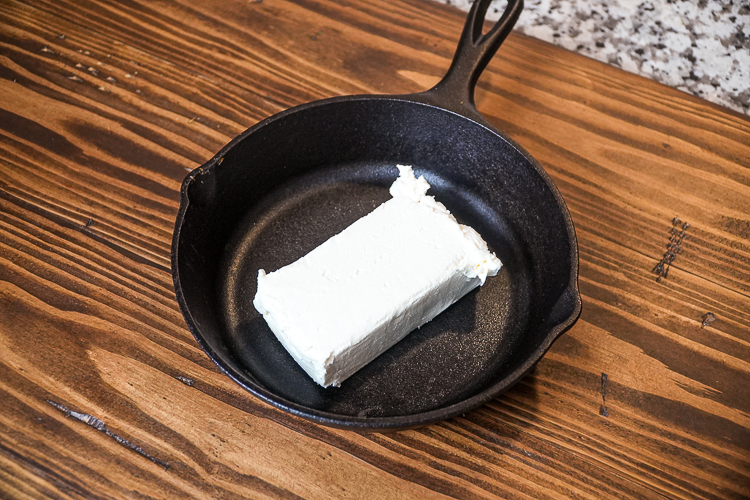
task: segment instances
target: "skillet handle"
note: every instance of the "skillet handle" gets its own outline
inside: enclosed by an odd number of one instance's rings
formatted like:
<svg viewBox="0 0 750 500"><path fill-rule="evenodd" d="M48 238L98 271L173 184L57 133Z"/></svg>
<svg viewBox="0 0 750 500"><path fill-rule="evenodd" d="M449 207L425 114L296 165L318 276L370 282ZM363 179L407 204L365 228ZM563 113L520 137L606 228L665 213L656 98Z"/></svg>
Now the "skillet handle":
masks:
<svg viewBox="0 0 750 500"><path fill-rule="evenodd" d="M424 93L426 97L431 97L439 105L473 118L479 115L474 102L474 90L480 75L511 31L519 17L523 8L523 0L509 0L502 16L489 32L482 34L486 12L492 0L475 0L467 18L452 64L443 79L434 87Z"/></svg>

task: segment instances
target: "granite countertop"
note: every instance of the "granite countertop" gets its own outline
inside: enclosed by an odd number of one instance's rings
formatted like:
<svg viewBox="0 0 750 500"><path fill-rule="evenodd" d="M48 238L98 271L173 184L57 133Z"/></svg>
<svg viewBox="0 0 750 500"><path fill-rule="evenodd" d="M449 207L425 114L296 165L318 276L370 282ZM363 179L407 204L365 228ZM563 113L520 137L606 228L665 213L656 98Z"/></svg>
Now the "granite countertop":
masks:
<svg viewBox="0 0 750 500"><path fill-rule="evenodd" d="M649 78L750 116L750 0L526 0L524 10L515 29L523 33ZM492 20L499 18L506 4L505 0L494 0L486 17ZM473 0L435 0L468 11Z"/></svg>

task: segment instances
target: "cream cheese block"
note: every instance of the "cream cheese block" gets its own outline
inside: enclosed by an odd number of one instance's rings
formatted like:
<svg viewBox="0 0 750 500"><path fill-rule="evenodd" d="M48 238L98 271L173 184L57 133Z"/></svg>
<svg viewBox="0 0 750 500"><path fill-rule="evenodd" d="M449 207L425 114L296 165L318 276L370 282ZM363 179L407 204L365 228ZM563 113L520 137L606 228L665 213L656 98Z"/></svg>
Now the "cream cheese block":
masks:
<svg viewBox="0 0 750 500"><path fill-rule="evenodd" d="M257 293L253 303L280 342L311 378L323 387L337 386L342 382L414 330L432 319L477 286L484 284L486 278L497 274L502 265L478 233L470 227L458 223L445 206L426 193L430 186L424 177L415 178L411 167L398 165L400 175L390 188L392 198L297 261L269 274L259 269Z"/></svg>

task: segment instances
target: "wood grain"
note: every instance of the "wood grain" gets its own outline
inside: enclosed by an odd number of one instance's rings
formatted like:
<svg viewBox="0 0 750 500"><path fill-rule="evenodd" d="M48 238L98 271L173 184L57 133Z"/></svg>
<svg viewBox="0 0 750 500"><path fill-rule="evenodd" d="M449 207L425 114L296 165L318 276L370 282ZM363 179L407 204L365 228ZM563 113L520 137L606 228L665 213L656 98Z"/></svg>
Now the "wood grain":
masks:
<svg viewBox="0 0 750 500"><path fill-rule="evenodd" d="M383 434L360 434L321 427L279 411L246 394L213 366L187 330L175 303L169 271L169 250L181 179L249 125L290 106L333 95L414 92L435 84L448 66L463 23L463 13L419 0L257 2L6 0L0 8L0 401L0 496L12 498L442 498L750 498L750 122L746 117L521 35L512 34L481 79L476 102L487 118L533 154L557 182L573 215L579 241L583 313L579 322L555 344L532 373L502 397L464 416L415 430ZM667 249L674 217L691 224L666 277L658 283L653 270ZM99 419L115 435L142 448L138 454L92 426L68 416L47 401ZM717 320L703 326L707 311Z"/></svg>

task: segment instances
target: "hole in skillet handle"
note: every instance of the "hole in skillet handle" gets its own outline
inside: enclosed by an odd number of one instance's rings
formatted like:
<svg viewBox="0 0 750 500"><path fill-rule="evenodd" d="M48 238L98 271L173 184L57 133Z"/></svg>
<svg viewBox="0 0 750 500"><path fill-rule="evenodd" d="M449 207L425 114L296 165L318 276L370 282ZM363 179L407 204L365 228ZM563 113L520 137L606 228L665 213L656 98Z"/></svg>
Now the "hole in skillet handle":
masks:
<svg viewBox="0 0 750 500"><path fill-rule="evenodd" d="M484 124L488 123L477 110L474 101L474 93L479 77L514 27L523 9L524 4L523 0L509 0L502 16L488 32L483 34L485 17L492 0L476 0L470 10L451 65L442 80L434 87L419 95L425 103L433 104L450 110Z"/></svg>

